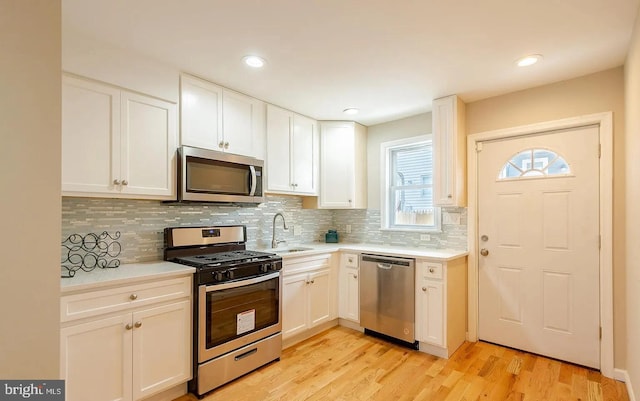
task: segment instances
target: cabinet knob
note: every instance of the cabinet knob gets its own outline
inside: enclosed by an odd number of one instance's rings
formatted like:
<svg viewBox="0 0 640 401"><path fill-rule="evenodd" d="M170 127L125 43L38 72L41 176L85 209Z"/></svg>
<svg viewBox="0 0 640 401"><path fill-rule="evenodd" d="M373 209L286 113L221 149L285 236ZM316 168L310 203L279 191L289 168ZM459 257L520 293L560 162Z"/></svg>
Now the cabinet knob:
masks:
<svg viewBox="0 0 640 401"><path fill-rule="evenodd" d="M350 203L352 203L352 200L350 199L347 201Z"/></svg>
<svg viewBox="0 0 640 401"><path fill-rule="evenodd" d="M132 300L136 300L138 298L137 294L133 293L134 294L131 294L129 298Z"/></svg>
<svg viewBox="0 0 640 401"><path fill-rule="evenodd" d="M354 279L357 279L358 277L358 276L354 274Z"/></svg>
<svg viewBox="0 0 640 401"><path fill-rule="evenodd" d="M434 268L429 268L429 272L432 273L434 273L435 269L434 271Z"/></svg>
<svg viewBox="0 0 640 401"><path fill-rule="evenodd" d="M427 288L426 287L422 287L422 291L426 292L427 290Z"/></svg>
<svg viewBox="0 0 640 401"><path fill-rule="evenodd" d="M140 328L142 326L142 322L141 321L137 321L134 325L136 328Z"/></svg>
<svg viewBox="0 0 640 401"><path fill-rule="evenodd" d="M123 180L122 183L122 185L126 186L127 184L128 186L128 181L127 180Z"/></svg>
<svg viewBox="0 0 640 401"><path fill-rule="evenodd" d="M113 182L114 185L120 185L121 183L118 179L114 179Z"/></svg>
<svg viewBox="0 0 640 401"><path fill-rule="evenodd" d="M312 284L316 281L313 280L311 280L311 284Z"/></svg>
<svg viewBox="0 0 640 401"><path fill-rule="evenodd" d="M126 324L125 328L127 329L125 330L130 330L134 327L132 325L128 323L129 324Z"/></svg>
<svg viewBox="0 0 640 401"><path fill-rule="evenodd" d="M218 144L219 148L223 148L224 146L224 142L222 141L221 140Z"/></svg>
<svg viewBox="0 0 640 401"><path fill-rule="evenodd" d="M452 199L452 195L450 194L446 197L448 197L448 199Z"/></svg>
<svg viewBox="0 0 640 401"><path fill-rule="evenodd" d="M224 148L227 149L229 148L229 142L225 142L224 144Z"/></svg>

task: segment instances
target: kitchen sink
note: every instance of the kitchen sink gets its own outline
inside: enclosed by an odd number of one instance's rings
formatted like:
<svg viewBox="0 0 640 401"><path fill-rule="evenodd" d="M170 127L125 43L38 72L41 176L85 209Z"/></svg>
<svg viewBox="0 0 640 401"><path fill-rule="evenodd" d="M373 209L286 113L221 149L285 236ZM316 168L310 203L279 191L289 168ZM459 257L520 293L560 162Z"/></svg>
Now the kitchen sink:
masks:
<svg viewBox="0 0 640 401"><path fill-rule="evenodd" d="M288 253L300 252L304 251L313 250L313 248L305 247L288 247L286 248L282 248L270 249L269 251L277 254Z"/></svg>

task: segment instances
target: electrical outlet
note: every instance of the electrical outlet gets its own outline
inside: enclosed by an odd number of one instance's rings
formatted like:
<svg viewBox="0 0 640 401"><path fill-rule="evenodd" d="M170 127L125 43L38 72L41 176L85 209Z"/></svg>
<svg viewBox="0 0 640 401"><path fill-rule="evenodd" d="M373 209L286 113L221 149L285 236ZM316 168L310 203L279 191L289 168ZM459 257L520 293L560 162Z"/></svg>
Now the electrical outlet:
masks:
<svg viewBox="0 0 640 401"><path fill-rule="evenodd" d="M294 236L301 236L302 234L302 229L300 225L297 225L293 226L293 232Z"/></svg>
<svg viewBox="0 0 640 401"><path fill-rule="evenodd" d="M426 234L421 234L420 236L420 240L423 241L430 241L430 235Z"/></svg>
<svg viewBox="0 0 640 401"><path fill-rule="evenodd" d="M351 225L347 224L345 228L346 233L349 234L351 233Z"/></svg>

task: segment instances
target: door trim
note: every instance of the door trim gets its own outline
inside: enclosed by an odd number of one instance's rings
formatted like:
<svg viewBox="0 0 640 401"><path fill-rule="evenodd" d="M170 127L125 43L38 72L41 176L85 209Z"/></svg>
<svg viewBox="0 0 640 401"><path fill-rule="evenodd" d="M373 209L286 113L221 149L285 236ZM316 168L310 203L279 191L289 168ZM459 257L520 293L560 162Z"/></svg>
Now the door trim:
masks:
<svg viewBox="0 0 640 401"><path fill-rule="evenodd" d="M539 123L483 132L469 135L467 139L468 193L468 305L468 325L467 340L474 342L478 340L478 309L479 305L478 270L478 175L478 161L476 146L479 142L578 127L598 124L601 153L599 164L600 169L600 218L600 234L602 239L599 258L600 266L600 324L602 328L602 336L600 344L600 370L603 375L612 379L614 375L613 310L613 213L613 139L612 112L600 113Z"/></svg>

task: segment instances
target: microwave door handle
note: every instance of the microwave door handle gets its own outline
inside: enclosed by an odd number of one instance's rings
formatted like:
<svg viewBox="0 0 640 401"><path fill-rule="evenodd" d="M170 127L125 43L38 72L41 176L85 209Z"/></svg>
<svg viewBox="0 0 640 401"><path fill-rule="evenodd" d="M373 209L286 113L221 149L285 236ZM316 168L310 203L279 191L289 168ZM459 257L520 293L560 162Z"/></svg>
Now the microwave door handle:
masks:
<svg viewBox="0 0 640 401"><path fill-rule="evenodd" d="M249 168L251 173L249 183L250 189L250 194L249 192L250 197L255 195L257 179L255 166L250 165Z"/></svg>

